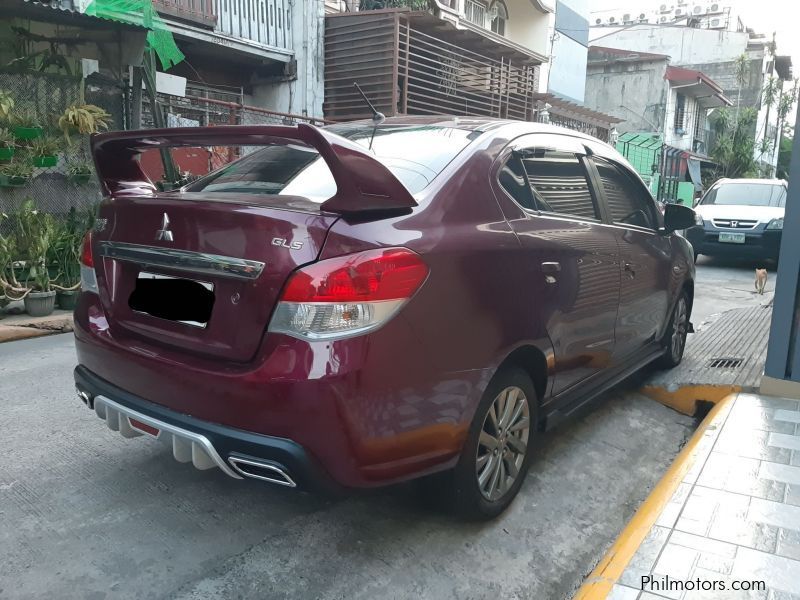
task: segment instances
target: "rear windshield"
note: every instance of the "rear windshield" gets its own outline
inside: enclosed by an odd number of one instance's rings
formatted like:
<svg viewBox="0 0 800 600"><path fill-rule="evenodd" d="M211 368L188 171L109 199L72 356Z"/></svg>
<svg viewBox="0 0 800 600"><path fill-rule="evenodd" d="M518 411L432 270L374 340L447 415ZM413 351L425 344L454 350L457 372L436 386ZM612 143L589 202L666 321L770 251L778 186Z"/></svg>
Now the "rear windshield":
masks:
<svg viewBox="0 0 800 600"><path fill-rule="evenodd" d="M786 191L784 185L776 184L734 183L727 183L710 190L700 203L704 205L739 205L773 207L785 207Z"/></svg>
<svg viewBox="0 0 800 600"><path fill-rule="evenodd" d="M185 189L190 192L241 193L301 196L320 203L334 195L337 189L331 172L316 150L300 145L289 144L263 147L197 181ZM335 125L328 129L369 149L371 141L371 151L405 186L412 194L425 188L479 133L469 130L435 125L385 126L378 127L372 140L373 127L362 123Z"/></svg>

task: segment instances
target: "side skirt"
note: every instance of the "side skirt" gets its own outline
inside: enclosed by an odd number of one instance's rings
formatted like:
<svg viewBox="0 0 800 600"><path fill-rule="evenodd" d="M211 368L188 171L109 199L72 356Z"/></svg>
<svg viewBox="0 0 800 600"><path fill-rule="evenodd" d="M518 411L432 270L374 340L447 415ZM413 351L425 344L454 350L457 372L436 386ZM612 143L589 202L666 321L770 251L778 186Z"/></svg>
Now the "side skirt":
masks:
<svg viewBox="0 0 800 600"><path fill-rule="evenodd" d="M660 357L664 353L664 349L654 343L640 354L644 356L635 362L627 364L614 370L610 374L598 379L591 379L577 386L577 389L568 390L563 394L555 397L552 403L558 406L545 415L543 430L548 430L565 420L594 400L599 396L652 362Z"/></svg>

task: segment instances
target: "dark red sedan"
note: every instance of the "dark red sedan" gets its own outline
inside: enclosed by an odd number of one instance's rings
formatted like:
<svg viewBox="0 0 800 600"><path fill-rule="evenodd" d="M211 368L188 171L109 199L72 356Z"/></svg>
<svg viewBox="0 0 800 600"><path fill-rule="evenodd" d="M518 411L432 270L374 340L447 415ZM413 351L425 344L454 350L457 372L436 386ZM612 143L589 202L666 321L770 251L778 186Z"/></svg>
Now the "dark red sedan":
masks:
<svg viewBox="0 0 800 600"><path fill-rule="evenodd" d="M674 232L695 224L691 209L670 204L662 216L643 183L619 153L591 137L549 125L480 119L431 117L341 124L320 129L308 125L198 128L107 133L92 138L96 165L106 193L96 225L84 244L82 293L75 313L76 385L81 399L125 438L146 434L170 445L176 459L203 469L217 467L232 478L251 478L302 489L369 487L433 474L439 490L446 481L455 508L473 517L497 516L516 496L529 465L533 438L606 389L654 360L669 368L681 361L692 306L694 269L691 245ZM179 190L161 193L142 171L136 156L152 148L229 145L261 148Z"/></svg>

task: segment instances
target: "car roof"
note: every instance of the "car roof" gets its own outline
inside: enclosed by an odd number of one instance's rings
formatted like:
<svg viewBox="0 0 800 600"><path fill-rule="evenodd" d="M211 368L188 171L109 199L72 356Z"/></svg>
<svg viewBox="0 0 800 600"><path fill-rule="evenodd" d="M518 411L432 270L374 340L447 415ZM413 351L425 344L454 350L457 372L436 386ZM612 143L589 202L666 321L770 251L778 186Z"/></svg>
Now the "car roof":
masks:
<svg viewBox="0 0 800 600"><path fill-rule="evenodd" d="M780 184L784 185L788 185L786 180L780 179L747 178L737 179L723 178L714 183L718 185L725 184L755 184L776 185Z"/></svg>
<svg viewBox="0 0 800 600"><path fill-rule="evenodd" d="M514 135L522 135L530 133L557 133L597 143L605 143L598 139L584 133L554 125L508 119L474 116L436 115L428 116L405 116L387 117L379 126L428 125L435 125L443 127L452 127L474 131L496 131L502 129L515 129ZM373 126L373 122L370 118L352 121L344 121L331 124L325 127L353 125Z"/></svg>

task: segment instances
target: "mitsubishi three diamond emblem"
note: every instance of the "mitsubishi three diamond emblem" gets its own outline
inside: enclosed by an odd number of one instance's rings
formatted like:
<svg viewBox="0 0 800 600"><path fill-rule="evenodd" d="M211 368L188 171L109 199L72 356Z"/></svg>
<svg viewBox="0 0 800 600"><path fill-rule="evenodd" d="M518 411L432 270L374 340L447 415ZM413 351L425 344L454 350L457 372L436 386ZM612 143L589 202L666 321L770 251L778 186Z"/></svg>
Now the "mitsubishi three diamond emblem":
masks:
<svg viewBox="0 0 800 600"><path fill-rule="evenodd" d="M168 216L166 212L163 214L162 221L160 229L157 230L155 240L160 241L173 242L173 234L170 229L170 221Z"/></svg>

